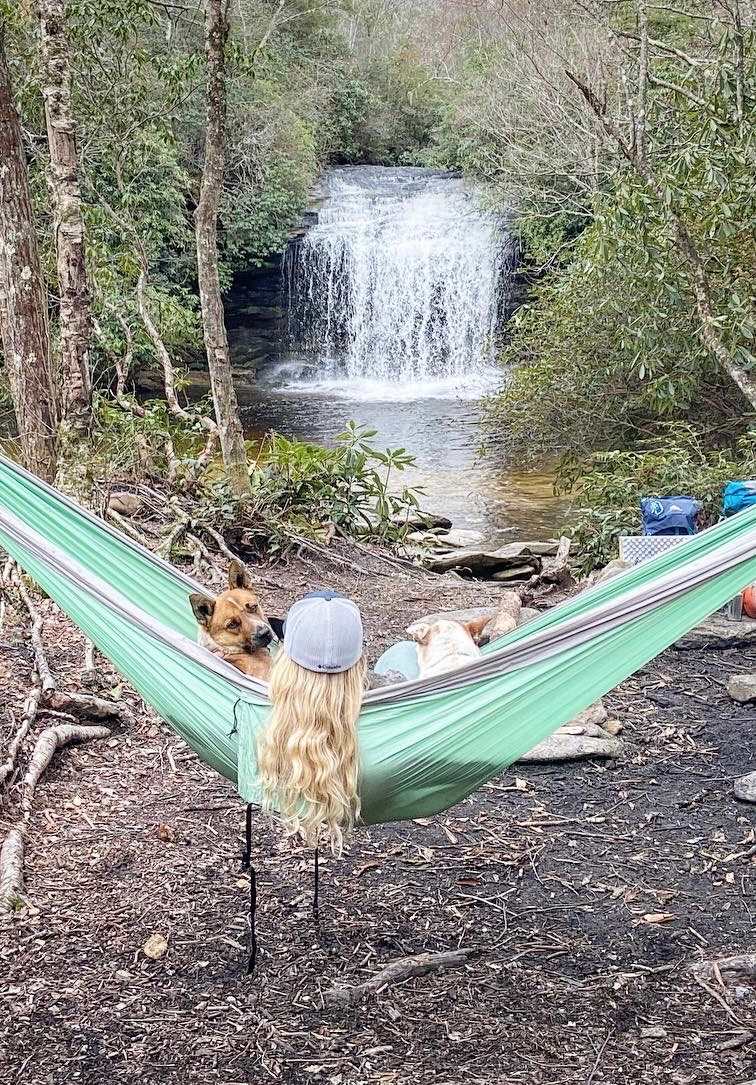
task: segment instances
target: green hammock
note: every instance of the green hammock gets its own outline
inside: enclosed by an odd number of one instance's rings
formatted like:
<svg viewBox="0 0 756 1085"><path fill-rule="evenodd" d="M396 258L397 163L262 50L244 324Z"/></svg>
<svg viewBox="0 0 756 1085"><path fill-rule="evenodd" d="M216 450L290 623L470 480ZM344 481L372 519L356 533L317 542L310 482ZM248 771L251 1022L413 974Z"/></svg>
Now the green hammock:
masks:
<svg viewBox="0 0 756 1085"><path fill-rule="evenodd" d="M495 643L466 668L433 678L413 680L367 694L360 720L362 816L368 824L429 815L444 810L469 795L756 580L756 508L725 521L644 564L579 595ZM200 757L237 785L244 800L257 801L254 736L268 714L266 687L244 675L195 644L196 627L187 596L202 587L10 461L0 458L0 544L19 562Z"/></svg>

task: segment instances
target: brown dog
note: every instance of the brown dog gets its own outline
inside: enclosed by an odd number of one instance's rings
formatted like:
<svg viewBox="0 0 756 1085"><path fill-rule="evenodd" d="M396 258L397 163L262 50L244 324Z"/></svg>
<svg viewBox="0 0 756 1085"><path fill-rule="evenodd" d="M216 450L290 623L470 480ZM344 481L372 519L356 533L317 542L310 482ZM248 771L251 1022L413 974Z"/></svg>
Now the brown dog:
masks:
<svg viewBox="0 0 756 1085"><path fill-rule="evenodd" d="M441 674L463 666L480 656L480 650L476 643L476 639L489 621L491 617L481 617L465 623L450 619L437 619L430 622L420 620L412 624L407 630L408 635L419 644L417 651L420 678Z"/></svg>
<svg viewBox="0 0 756 1085"><path fill-rule="evenodd" d="M268 647L275 635L253 588L249 574L239 562L232 561L229 567L229 589L214 598L198 593L189 596L192 609L199 625L198 643L246 674L264 681L268 680L272 662Z"/></svg>

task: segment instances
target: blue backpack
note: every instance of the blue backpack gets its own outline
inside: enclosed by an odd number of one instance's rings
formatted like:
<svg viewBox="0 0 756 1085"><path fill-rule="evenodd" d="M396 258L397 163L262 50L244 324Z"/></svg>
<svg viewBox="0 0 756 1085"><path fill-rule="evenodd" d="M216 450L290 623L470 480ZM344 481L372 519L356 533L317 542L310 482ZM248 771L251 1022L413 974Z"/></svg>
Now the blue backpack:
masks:
<svg viewBox="0 0 756 1085"><path fill-rule="evenodd" d="M643 534L647 536L660 535L691 535L697 532L697 517L703 506L696 500L685 495L667 498L645 498L641 500Z"/></svg>
<svg viewBox="0 0 756 1085"><path fill-rule="evenodd" d="M756 480L749 480L745 481L732 481L726 484L723 493L723 512L726 517L733 515L745 509L756 505Z"/></svg>

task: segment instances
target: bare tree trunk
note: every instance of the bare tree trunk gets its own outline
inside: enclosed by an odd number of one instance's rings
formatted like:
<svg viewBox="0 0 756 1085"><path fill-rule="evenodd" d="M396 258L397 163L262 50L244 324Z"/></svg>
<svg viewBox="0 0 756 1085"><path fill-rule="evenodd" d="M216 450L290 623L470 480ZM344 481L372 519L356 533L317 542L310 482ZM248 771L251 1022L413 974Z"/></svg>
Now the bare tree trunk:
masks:
<svg viewBox="0 0 756 1085"><path fill-rule="evenodd" d="M663 188L647 160L639 155L636 143L629 143L612 119L607 115L606 106L589 86L567 69L565 75L574 83L608 135L654 196L662 213L671 227L677 249L689 271L699 322L699 336L703 344L738 387L753 409L756 410L756 374L739 365L727 347L719 331L711 297L710 284L704 261L687 226L666 200Z"/></svg>
<svg viewBox="0 0 756 1085"><path fill-rule="evenodd" d="M204 334L214 406L224 464L233 490L239 497L251 493L243 434L233 382L218 271L217 218L225 164L226 114L225 48L229 27L222 8L222 0L206 0L205 39L207 73L206 82L206 121L205 154L199 202L196 213L196 236L199 286Z"/></svg>
<svg viewBox="0 0 756 1085"><path fill-rule="evenodd" d="M0 26L0 334L25 466L48 482L54 478L56 459L56 419L55 396L51 367L46 288L42 277L20 121L13 99L10 75L4 52L3 32Z"/></svg>
<svg viewBox="0 0 756 1085"><path fill-rule="evenodd" d="M81 454L81 438L88 433L91 423L91 388L89 358L92 329L91 306L85 256L85 234L82 213L75 126L71 101L70 51L66 33L65 0L38 0L43 89L50 162L48 178L54 217L59 291L61 423L59 481L61 469L65 476L62 486L84 497L86 469Z"/></svg>

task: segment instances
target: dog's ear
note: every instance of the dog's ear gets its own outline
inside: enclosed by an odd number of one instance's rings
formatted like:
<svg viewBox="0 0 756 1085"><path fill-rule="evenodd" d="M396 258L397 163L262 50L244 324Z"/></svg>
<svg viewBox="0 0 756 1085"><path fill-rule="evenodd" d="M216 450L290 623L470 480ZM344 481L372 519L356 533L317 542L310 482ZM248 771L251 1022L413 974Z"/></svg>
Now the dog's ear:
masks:
<svg viewBox="0 0 756 1085"><path fill-rule="evenodd" d="M268 619L268 623L279 641L283 641L284 635L284 619L272 617Z"/></svg>
<svg viewBox="0 0 756 1085"><path fill-rule="evenodd" d="M194 593L189 596L191 606L196 619L200 625L207 626L212 618L215 606L215 600L208 596L198 593Z"/></svg>
<svg viewBox="0 0 756 1085"><path fill-rule="evenodd" d="M229 582L229 589L241 589L252 590L253 587L251 578L245 567L237 560L230 561L228 574Z"/></svg>
<svg viewBox="0 0 756 1085"><path fill-rule="evenodd" d="M431 625L423 621L418 621L409 626L406 631L409 636L420 645L428 642L431 632Z"/></svg>
<svg viewBox="0 0 756 1085"><path fill-rule="evenodd" d="M462 624L477 645L481 643L482 635L485 628L491 620L490 615L485 615L470 620Z"/></svg>

